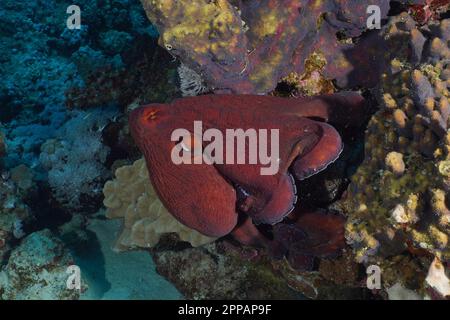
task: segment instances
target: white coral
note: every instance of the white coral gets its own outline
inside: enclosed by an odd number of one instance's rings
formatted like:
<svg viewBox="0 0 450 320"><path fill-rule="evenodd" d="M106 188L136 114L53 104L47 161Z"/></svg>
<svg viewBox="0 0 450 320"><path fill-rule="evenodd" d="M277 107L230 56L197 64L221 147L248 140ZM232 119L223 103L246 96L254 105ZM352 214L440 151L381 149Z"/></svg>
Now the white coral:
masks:
<svg viewBox="0 0 450 320"><path fill-rule="evenodd" d="M443 297L450 296L450 281L445 272L445 267L436 256L429 268L427 276L425 280L427 284L431 287Z"/></svg>
<svg viewBox="0 0 450 320"><path fill-rule="evenodd" d="M109 111L96 110L89 113L83 112L74 112L73 118L67 122L61 130L60 134L65 140L59 140L51 139L46 141L41 147L40 161L42 166L48 171L48 177L49 183L52 188L53 194L60 203L72 209L76 209L81 206L80 199L80 195L92 195L100 192L103 180L109 177L109 172L103 164L105 161L109 152L109 148L102 143L102 135L101 130L107 122L116 113Z"/></svg>
<svg viewBox="0 0 450 320"><path fill-rule="evenodd" d="M189 68L182 63L178 68L178 73L180 80L180 89L183 96L196 96L206 92L208 90L203 80L200 75L193 70Z"/></svg>

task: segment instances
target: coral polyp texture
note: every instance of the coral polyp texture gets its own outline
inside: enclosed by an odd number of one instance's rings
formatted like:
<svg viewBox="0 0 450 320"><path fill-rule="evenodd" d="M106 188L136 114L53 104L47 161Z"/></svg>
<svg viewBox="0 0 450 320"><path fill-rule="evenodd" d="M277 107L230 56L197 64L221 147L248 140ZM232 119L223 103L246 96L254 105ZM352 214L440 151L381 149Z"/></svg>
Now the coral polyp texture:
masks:
<svg viewBox="0 0 450 320"><path fill-rule="evenodd" d="M345 86L353 86L362 82L371 83L370 73L365 73L365 77L355 77L356 64L369 64L369 55L352 56L349 52L354 46L352 38L358 36L366 29L367 9L369 5L377 5L380 9L381 18L386 18L389 8L389 0L368 1L354 0L350 1L332 0L323 1L311 0L267 0L259 1L253 0L236 2L224 0L215 1L197 0L182 1L168 0L141 0L149 18L156 26L160 34L160 44L187 66L200 74L205 80L209 88L216 92L251 93L267 93L274 89L278 81L292 72L302 74L305 68L304 61L314 54L320 55L327 63L323 74L330 79L337 79L338 84Z"/></svg>
<svg viewBox="0 0 450 320"><path fill-rule="evenodd" d="M365 159L353 177L344 204L348 217L346 228L346 238L355 251L358 262L381 265L386 286L400 285L407 289L412 289L424 296L428 287L438 288L437 294L442 297L450 294L441 290L442 286L431 285L425 278L433 260L444 262L440 265L443 269L450 259L450 209L448 203L450 192L450 134L448 130L450 109L450 51L449 47L450 33L450 19L435 22L418 28L410 16L404 14L393 19L384 31L386 38L404 38L404 51L399 51L396 58L392 60L388 71L382 76L380 97L381 109L371 119L366 132Z"/></svg>
<svg viewBox="0 0 450 320"><path fill-rule="evenodd" d="M104 204L107 209L107 217L112 219L123 218L123 230L116 244L117 250L124 250L138 247L151 248L158 244L161 237L166 234L176 233L181 241L189 242L194 247L213 242L215 238L207 237L194 230L187 227L176 220L167 210L163 205L156 194L150 182L144 159L139 159L132 164L121 167L116 170L115 179L106 183L103 190L105 197Z"/></svg>

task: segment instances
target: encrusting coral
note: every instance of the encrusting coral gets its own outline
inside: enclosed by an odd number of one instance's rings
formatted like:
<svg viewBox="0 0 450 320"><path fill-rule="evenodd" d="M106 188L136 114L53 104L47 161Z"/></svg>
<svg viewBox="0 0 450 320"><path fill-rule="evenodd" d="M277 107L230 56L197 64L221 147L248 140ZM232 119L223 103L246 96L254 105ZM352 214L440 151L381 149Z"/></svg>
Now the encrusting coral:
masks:
<svg viewBox="0 0 450 320"><path fill-rule="evenodd" d="M450 38L450 18L419 28L410 16L403 14L394 18L384 31L387 39L405 38L403 51L399 51L396 58L391 61L390 70L382 76L381 93L382 108L371 118L366 134L365 159L353 177L344 204L344 209L347 213L346 238L355 250L357 261L369 264L378 264L382 268L385 287L393 286L398 280L405 288L416 290L424 295L427 286L424 280L433 258L446 263L450 260L450 209L448 204L450 188L450 134L449 130L450 98L450 50L448 45ZM406 252L415 256L414 260L407 258Z"/></svg>
<svg viewBox="0 0 450 320"><path fill-rule="evenodd" d="M207 237L194 230L187 227L176 220L167 210L162 204L158 198L150 182L144 159L139 159L132 164L118 168L115 173L116 177L115 179L106 183L103 190L105 197L104 204L107 209L106 216L113 219L118 218L124 218L123 230L117 242L116 247L119 251L138 247L150 248L155 246L164 234L174 233L178 234L180 240L188 242L194 247L213 242L215 238Z"/></svg>
<svg viewBox="0 0 450 320"><path fill-rule="evenodd" d="M326 63L324 75L330 79L336 78L339 85L344 86L362 85L374 73L366 72L359 74L353 64L369 64L370 55L355 52L355 57L346 53L354 47L352 38L360 35L366 28L366 12L369 5L377 5L382 19L386 17L389 10L389 1L385 0L370 1L354 0L350 1L332 0L325 1L309 0L298 0L230 1L224 0L216 1L194 0L184 1L162 0L141 0L148 17L155 25L160 33L160 44L187 66L200 74L205 80L209 88L215 92L256 93L260 94L272 91L279 80L293 72L303 74L305 67L304 63L311 55L320 55Z"/></svg>

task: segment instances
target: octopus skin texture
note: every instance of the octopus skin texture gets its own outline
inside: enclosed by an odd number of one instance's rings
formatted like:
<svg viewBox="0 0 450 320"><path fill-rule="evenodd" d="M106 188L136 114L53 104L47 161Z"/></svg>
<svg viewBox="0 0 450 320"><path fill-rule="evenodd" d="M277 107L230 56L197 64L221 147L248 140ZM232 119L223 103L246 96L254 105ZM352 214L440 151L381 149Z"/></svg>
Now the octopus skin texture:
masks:
<svg viewBox="0 0 450 320"><path fill-rule="evenodd" d="M338 158L342 151L343 145L340 135L330 123L345 128L361 121L365 115L365 101L359 94L350 92L304 98L285 98L270 96L246 95L206 95L179 99L167 104L152 104L135 109L131 112L129 120L131 134L145 157L151 181L162 202L174 217L187 226L211 237L221 237L231 233L242 244L287 249L284 244L289 237L274 237L270 241L258 231L258 224L276 226L295 210L297 200L295 180L300 181L323 170ZM261 175L262 163L187 163L175 164L171 157L173 150L183 144L183 148L192 153L192 160L200 156L193 151L199 143L205 148L208 144L194 133L193 126L194 121L201 121L203 131L214 129L226 135L226 129L259 130L264 129L268 130L279 129L279 143L278 171L274 174ZM299 223L274 227L278 234L283 230L294 235L290 238L302 238L292 230L293 225L301 224L302 218ZM191 134L178 141L172 141L172 133L181 127ZM318 215L317 223L326 226L331 223L322 216ZM305 220L308 228L314 225L310 218ZM245 159L249 159L249 148L245 148Z"/></svg>

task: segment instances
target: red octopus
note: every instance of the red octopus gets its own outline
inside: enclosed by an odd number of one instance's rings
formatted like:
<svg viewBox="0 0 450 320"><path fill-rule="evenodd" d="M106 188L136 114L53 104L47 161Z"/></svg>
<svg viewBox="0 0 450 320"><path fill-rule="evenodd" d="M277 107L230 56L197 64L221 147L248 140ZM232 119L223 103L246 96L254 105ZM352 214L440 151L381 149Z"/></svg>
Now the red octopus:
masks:
<svg viewBox="0 0 450 320"><path fill-rule="evenodd" d="M364 119L365 101L358 93L345 93L307 98L284 98L269 96L245 95L208 95L179 99L169 104L152 104L133 110L129 119L132 136L145 157L151 181L162 202L175 218L187 226L207 236L220 237L230 234L242 244L267 247L274 255L288 255L292 264L300 266L309 265L313 256L326 256L344 247L343 227L344 218L329 214L305 212L297 201L296 181L302 180L321 171L338 158L344 146L339 133L328 122L344 127L352 125L356 119ZM193 121L202 121L202 130L212 129L225 134L228 129L256 130L267 129L278 129L279 135L278 171L274 174L262 175L260 170L265 167L260 163L190 163L175 164L171 155L176 150L190 153L192 162L201 155L195 154L196 146L208 147L204 137L199 137L193 130ZM272 225L273 237L267 237L258 230L257 224ZM175 130L182 128L188 133L174 142L172 134ZM249 139L245 150L246 160L250 157ZM289 223L279 223L289 215ZM238 151L235 147L233 158L237 156ZM225 150L221 150L225 159Z"/></svg>

